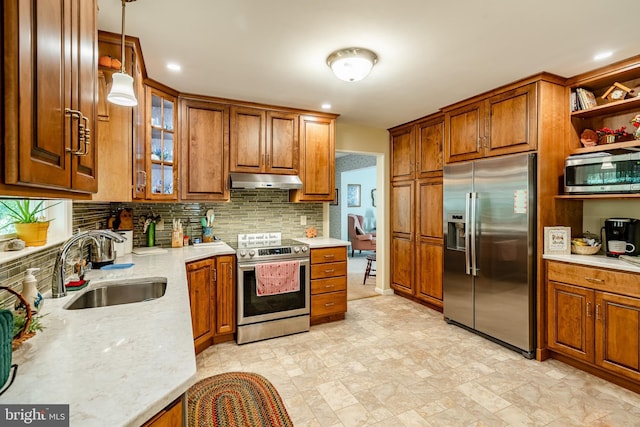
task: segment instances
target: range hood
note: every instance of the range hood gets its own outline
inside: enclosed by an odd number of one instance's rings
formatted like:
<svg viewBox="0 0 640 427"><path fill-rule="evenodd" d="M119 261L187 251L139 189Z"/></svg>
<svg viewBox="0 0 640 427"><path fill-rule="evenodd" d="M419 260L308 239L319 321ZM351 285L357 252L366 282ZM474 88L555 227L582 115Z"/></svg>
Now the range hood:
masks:
<svg viewBox="0 0 640 427"><path fill-rule="evenodd" d="M302 188L302 182L298 176L294 175L257 174L249 173L230 173L231 183L231 189L261 189L265 188L278 189L283 189L287 190L292 189L298 189Z"/></svg>

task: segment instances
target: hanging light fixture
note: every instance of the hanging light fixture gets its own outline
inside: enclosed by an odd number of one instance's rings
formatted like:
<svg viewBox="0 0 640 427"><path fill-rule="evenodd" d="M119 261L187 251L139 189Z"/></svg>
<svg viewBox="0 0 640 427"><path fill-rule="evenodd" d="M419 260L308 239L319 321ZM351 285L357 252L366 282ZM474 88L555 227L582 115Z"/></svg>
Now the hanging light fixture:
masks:
<svg viewBox="0 0 640 427"><path fill-rule="evenodd" d="M132 2L137 0L122 0L122 14L121 67L120 72L112 74L112 84L111 89L107 97L108 101L118 105L127 106L136 106L137 102L134 91L133 84L133 78L126 73L125 66L125 7L127 2Z"/></svg>
<svg viewBox="0 0 640 427"><path fill-rule="evenodd" d="M378 59L377 55L373 52L364 48L352 47L338 50L330 54L327 59L327 64L339 79L349 82L354 82L364 79L369 73Z"/></svg>

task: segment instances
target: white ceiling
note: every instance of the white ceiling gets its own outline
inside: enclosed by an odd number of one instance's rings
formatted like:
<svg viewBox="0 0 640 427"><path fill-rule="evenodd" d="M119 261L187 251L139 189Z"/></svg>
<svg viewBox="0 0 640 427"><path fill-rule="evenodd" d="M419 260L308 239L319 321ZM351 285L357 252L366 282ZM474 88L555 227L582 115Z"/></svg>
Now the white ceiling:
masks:
<svg viewBox="0 0 640 427"><path fill-rule="evenodd" d="M138 0L126 6L126 34L139 37L149 76L179 91L319 111L323 102L332 103L332 112L341 114L340 121L380 128L388 128L424 116L465 98L542 71L572 76L608 63L640 54L640 11L637 0L543 0L529 1L505 0L198 0ZM378 54L379 62L364 81L353 83L343 82L334 77L325 62L327 56L336 49L353 46L369 48ZM99 29L117 33L121 31L121 0L99 0ZM611 50L614 55L601 64L592 60L595 53ZM175 74L166 68L166 62L178 62L183 70Z"/></svg>

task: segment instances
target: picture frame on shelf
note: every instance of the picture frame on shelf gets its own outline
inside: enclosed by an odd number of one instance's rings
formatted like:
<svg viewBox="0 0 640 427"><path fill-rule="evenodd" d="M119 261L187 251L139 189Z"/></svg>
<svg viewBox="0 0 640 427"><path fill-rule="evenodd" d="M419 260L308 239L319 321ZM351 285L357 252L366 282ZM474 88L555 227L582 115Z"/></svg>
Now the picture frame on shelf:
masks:
<svg viewBox="0 0 640 427"><path fill-rule="evenodd" d="M544 227L544 255L569 255L571 252L571 227L554 226L556 227Z"/></svg>
<svg viewBox="0 0 640 427"><path fill-rule="evenodd" d="M347 207L361 207L361 184L347 184Z"/></svg>

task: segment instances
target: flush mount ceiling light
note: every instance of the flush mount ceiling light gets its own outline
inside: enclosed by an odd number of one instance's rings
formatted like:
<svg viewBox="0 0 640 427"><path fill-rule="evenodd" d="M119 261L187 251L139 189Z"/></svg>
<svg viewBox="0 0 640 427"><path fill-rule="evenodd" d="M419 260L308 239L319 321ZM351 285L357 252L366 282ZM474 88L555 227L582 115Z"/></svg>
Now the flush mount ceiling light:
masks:
<svg viewBox="0 0 640 427"><path fill-rule="evenodd" d="M378 59L377 55L373 52L364 48L352 47L338 50L330 54L327 59L327 64L339 79L349 82L354 82L364 79L369 73Z"/></svg>
<svg viewBox="0 0 640 427"><path fill-rule="evenodd" d="M112 79L113 79L111 89L107 97L108 101L115 104L125 106L136 106L137 104L133 87L133 78L126 73L125 66L125 9L126 3L135 1L137 0L122 0L122 17L121 62L121 71L113 74Z"/></svg>

